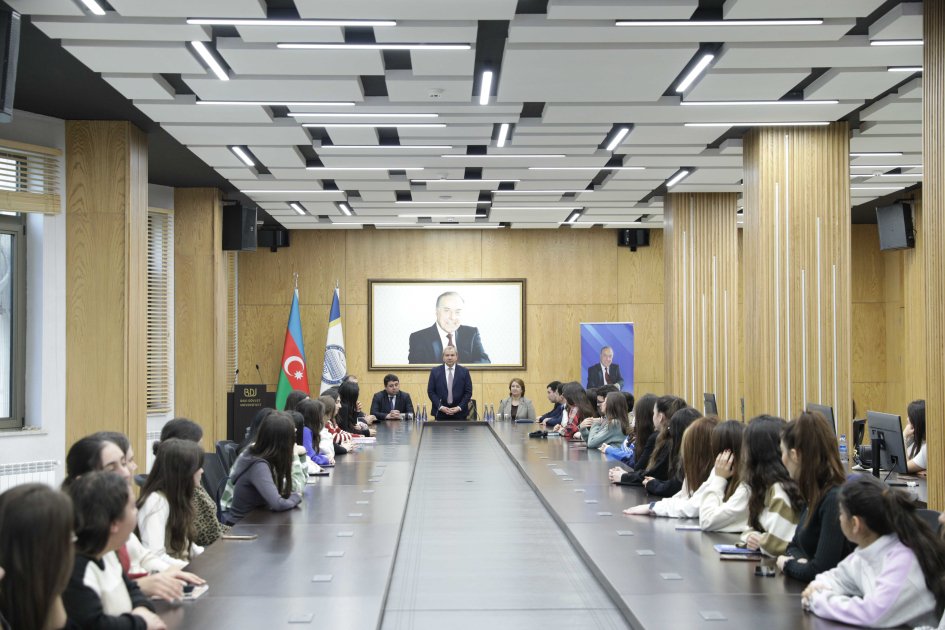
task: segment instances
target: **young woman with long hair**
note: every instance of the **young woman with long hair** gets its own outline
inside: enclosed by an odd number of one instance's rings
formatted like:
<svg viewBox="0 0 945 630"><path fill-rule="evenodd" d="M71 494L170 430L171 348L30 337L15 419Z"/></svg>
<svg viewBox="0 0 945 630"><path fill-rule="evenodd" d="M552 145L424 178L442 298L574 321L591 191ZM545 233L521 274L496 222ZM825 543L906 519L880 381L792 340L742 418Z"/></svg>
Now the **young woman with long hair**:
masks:
<svg viewBox="0 0 945 630"><path fill-rule="evenodd" d="M633 421L632 432L622 446L617 447L604 444L600 449L605 455L607 460L621 462L635 470L644 470L655 445L656 435L654 424L654 415L657 398L654 394L646 394L635 402L633 414Z"/></svg>
<svg viewBox="0 0 945 630"><path fill-rule="evenodd" d="M588 399L586 391L580 383L576 382L569 382L563 386L563 395L565 399L568 416L567 424L563 428L559 428L561 435L567 439L573 438L580 431L580 424L584 419L596 417L596 413L594 407Z"/></svg>
<svg viewBox="0 0 945 630"><path fill-rule="evenodd" d="M623 443L631 432L627 400L622 392L615 391L607 394L604 404L603 416L600 422L593 425L590 429L587 439L587 448L598 448L605 444L617 446Z"/></svg>
<svg viewBox="0 0 945 630"><path fill-rule="evenodd" d="M785 575L808 583L818 574L834 567L853 550L845 538L839 523L839 493L846 476L839 456L835 434L825 418L818 413L804 412L785 426L781 440L782 461L792 478L796 481L806 505L802 513L792 541L783 555L778 557L777 565Z"/></svg>
<svg viewBox="0 0 945 630"><path fill-rule="evenodd" d="M620 467L614 467L609 470L609 477L611 482L626 485L640 485L645 477L646 471L651 468L655 468L656 461L653 456L657 449L657 443L662 447L666 440L665 434L669 431L670 418L678 411L688 406L684 399L670 395L665 395L655 399L652 415L654 432L649 439L653 441L652 450L646 458L644 463L641 459L636 462L632 471L628 472ZM644 447L645 454L648 449Z"/></svg>
<svg viewBox="0 0 945 630"><path fill-rule="evenodd" d="M905 439L907 452L907 469L909 473L924 474L928 466L925 412L925 400L915 400L908 404L907 413L907 424L903 433Z"/></svg>
<svg viewBox="0 0 945 630"><path fill-rule="evenodd" d="M257 508L266 507L273 511L285 511L293 508L301 502L301 492L293 489L293 461L298 461L294 454L295 440L295 427L291 417L281 412L274 412L265 419L260 426L255 443L248 447L246 453L238 459L230 476L233 483L232 501L223 516L226 523L232 525Z"/></svg>
<svg viewBox="0 0 945 630"><path fill-rule="evenodd" d="M693 422L702 417L702 412L689 406L674 413L667 426L667 430L662 432L657 441L650 467L643 473L641 483L649 494L661 497L670 497L682 489L684 471L681 465L680 457L683 434Z"/></svg>
<svg viewBox="0 0 945 630"><path fill-rule="evenodd" d="M330 466L332 462L327 455L321 452L320 446L321 434L325 426L324 414L325 408L322 402L317 399L303 399L296 407L296 411L301 414L303 419L302 444L309 459L319 466Z"/></svg>
<svg viewBox="0 0 945 630"><path fill-rule="evenodd" d="M370 436L370 430L365 422L360 420L358 406L359 390L359 386L356 381L350 380L341 384L338 390L341 407L337 415L336 420L340 428L352 434L356 434L366 436Z"/></svg>
<svg viewBox="0 0 945 630"><path fill-rule="evenodd" d="M712 433L712 449L716 456L714 466L707 480L700 489L699 513L700 527L703 531L743 532L748 526L748 503L750 492L748 486L741 481L740 467L745 425L737 420L729 420L718 425Z"/></svg>
<svg viewBox="0 0 945 630"><path fill-rule="evenodd" d="M40 630L65 628L67 620L61 596L71 577L74 553L72 544L73 518L72 503L68 496L43 484L30 483L13 487L0 495L0 566L4 567L6 573L0 585L0 615L14 628L34 628Z"/></svg>
<svg viewBox="0 0 945 630"><path fill-rule="evenodd" d="M694 518L698 516L703 486L713 467L716 453L713 452L713 435L719 422L716 416L697 418L683 433L680 450L680 462L683 472L682 488L673 496L657 501L628 508L623 513L630 515L647 515L680 518Z"/></svg>
<svg viewBox="0 0 945 630"><path fill-rule="evenodd" d="M203 451L199 444L186 440L171 438L161 442L153 465L137 501L138 513L138 530L142 544L153 553L161 557L167 556L183 560L190 560L203 552L203 548L193 542L196 532L193 498L203 472Z"/></svg>
<svg viewBox="0 0 945 630"><path fill-rule="evenodd" d="M880 627L936 625L945 608L945 544L916 513L916 507L908 496L891 488L869 475L856 475L845 482L840 491L840 525L844 534L857 548L834 568L818 575L802 594L802 605L818 616L861 627Z"/></svg>
<svg viewBox="0 0 945 630"><path fill-rule="evenodd" d="M780 437L786 421L777 417L762 415L751 420L745 431L742 452L742 478L749 488L748 505L748 528L741 537L749 549L758 549L770 556L782 556L793 537L803 501L800 491L781 461Z"/></svg>
<svg viewBox="0 0 945 630"><path fill-rule="evenodd" d="M326 393L317 399L323 404L325 425L320 438L319 450L325 454L325 433L327 432L331 437L333 446L332 447L333 455L344 454L354 450L355 447L352 440L353 436L348 432L341 429L338 425L336 419L341 407L340 399L336 396L331 395ZM334 455L328 457L334 462Z"/></svg>

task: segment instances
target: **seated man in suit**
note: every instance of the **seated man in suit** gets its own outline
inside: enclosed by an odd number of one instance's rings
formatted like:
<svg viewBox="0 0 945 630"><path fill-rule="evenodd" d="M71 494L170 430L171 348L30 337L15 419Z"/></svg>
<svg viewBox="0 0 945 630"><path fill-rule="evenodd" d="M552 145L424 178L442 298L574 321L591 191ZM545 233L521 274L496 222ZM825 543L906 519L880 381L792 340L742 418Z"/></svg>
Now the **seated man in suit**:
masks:
<svg viewBox="0 0 945 630"><path fill-rule="evenodd" d="M431 369L428 384L428 395L431 401L431 407L435 412L436 420L466 420L468 413L468 407L472 394L472 384L469 371L465 368L458 364L458 355L455 347L447 346L442 353L443 363Z"/></svg>
<svg viewBox="0 0 945 630"><path fill-rule="evenodd" d="M563 405L560 401L558 390L561 384L560 381L553 381L548 384L546 389L548 401L553 404L553 408L548 412L538 418L538 422L541 423L553 417L560 420Z"/></svg>
<svg viewBox="0 0 945 630"><path fill-rule="evenodd" d="M414 413L411 397L408 393L400 391L399 378L393 374L387 374L384 378L384 390L376 393L373 397L370 411L377 421L394 420L404 420L408 414Z"/></svg>
<svg viewBox="0 0 945 630"><path fill-rule="evenodd" d="M600 387L606 384L613 384L619 389L623 389L624 381L621 375L619 365L613 363L614 352L610 346L604 346L600 352L600 362L589 367L587 375L587 388L595 388Z"/></svg>
<svg viewBox="0 0 945 630"><path fill-rule="evenodd" d="M438 297L436 303L436 322L430 327L413 332L409 338L408 364L431 364L439 362L444 348L452 345L467 363L491 363L489 357L484 350L478 329L474 327L461 325L461 319L464 302L463 298L456 292L445 292Z"/></svg>

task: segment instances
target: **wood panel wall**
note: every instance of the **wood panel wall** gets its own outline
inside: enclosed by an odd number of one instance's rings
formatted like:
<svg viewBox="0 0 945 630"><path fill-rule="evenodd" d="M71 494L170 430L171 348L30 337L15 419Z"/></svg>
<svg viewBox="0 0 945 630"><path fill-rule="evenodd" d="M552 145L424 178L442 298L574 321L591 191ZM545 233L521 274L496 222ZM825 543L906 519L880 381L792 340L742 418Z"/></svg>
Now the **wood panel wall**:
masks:
<svg viewBox="0 0 945 630"><path fill-rule="evenodd" d="M385 370L368 371L367 280L371 278L464 279L526 277L526 302L527 368L523 370L486 370L473 372L474 399L494 404L507 395L508 380L517 375L526 381L526 394L543 414L550 406L545 397L545 385L552 380L581 380L579 323L591 321L633 321L636 325L635 393L664 393L663 237L660 230L651 231L651 245L634 252L617 246L616 231L599 229L564 230L433 231L354 230L350 231L293 231L291 246L274 253L267 250L239 254L239 351L240 375L255 375L255 364L259 363L263 381L275 388L293 285L292 273L299 272L300 308L311 390L319 390L329 307L335 282L340 282L343 324L349 372L361 376L362 401L369 405L370 394L381 389ZM398 370L403 387L417 401L426 401L427 370Z"/></svg>
<svg viewBox="0 0 945 630"><path fill-rule="evenodd" d="M177 188L174 193L175 351L175 415L187 417L199 423L205 429L204 448L211 448L216 440L226 439L226 407L227 279L222 242L222 204L220 191L213 188Z"/></svg>
<svg viewBox="0 0 945 630"><path fill-rule="evenodd" d="M923 217L925 285L926 339L930 351L926 353L927 403L926 414L929 457L929 507L938 510L945 508L945 349L945 332L942 315L945 310L945 156L942 151L945 146L945 0L926 0L923 4L923 154L924 164Z"/></svg>
<svg viewBox="0 0 945 630"><path fill-rule="evenodd" d="M784 417L795 416L808 400L832 405L841 424L840 432L851 434L850 335L850 248L849 131L847 123L834 123L826 127L794 128L758 128L746 135L744 142L745 200L744 264L750 269L745 273L746 416L769 412Z"/></svg>
<svg viewBox="0 0 945 630"><path fill-rule="evenodd" d="M740 417L740 374L739 339L741 331L739 309L739 290L737 206L735 193L668 194L664 211L665 318L667 323L665 338L665 378L668 390L684 397L694 406L702 409L704 392L715 392L720 418Z"/></svg>
<svg viewBox="0 0 945 630"><path fill-rule="evenodd" d="M137 452L144 454L146 431L146 285L148 160L146 136L129 122L93 121L66 121L66 192L67 196L66 291L67 306L66 323L66 385L67 445L92 432L106 429L126 432Z"/></svg>
<svg viewBox="0 0 945 630"><path fill-rule="evenodd" d="M889 388L901 380L901 371L890 367L895 361L894 351L897 340L891 337L901 303L901 295L888 285L889 279L886 272L886 258L879 248L878 228L875 224L851 225L851 383L852 397L856 407L856 417L864 418L867 410L888 411Z"/></svg>

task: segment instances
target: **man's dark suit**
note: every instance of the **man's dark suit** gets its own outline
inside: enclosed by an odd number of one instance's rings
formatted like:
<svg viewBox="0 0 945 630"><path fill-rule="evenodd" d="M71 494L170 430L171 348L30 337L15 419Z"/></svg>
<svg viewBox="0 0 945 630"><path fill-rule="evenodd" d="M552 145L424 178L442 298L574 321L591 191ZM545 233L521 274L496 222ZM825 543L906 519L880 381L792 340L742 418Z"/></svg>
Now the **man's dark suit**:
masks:
<svg viewBox="0 0 945 630"><path fill-rule="evenodd" d="M387 415L395 409L401 412L402 417L406 414L413 414L414 410L411 398L408 393L401 391L396 395L393 409L390 403L390 396L385 389L373 395L370 414L375 416L376 420L383 421L387 419Z"/></svg>
<svg viewBox="0 0 945 630"><path fill-rule="evenodd" d="M431 370L428 383L428 395L431 401L431 411L435 413L437 419L452 420L465 420L468 414L468 405L472 395L472 383L469 372L466 368L458 364L454 366L452 395L453 402L448 404L448 394L445 365L441 364ZM460 411L452 416L439 411L440 406L455 407L460 407Z"/></svg>
<svg viewBox="0 0 945 630"><path fill-rule="evenodd" d="M596 363L588 368L587 379L587 383L586 387L591 388L598 388L605 384L602 367L600 363ZM624 380L620 372L619 364L613 363L609 367L609 382L619 388L617 389L622 389L624 384Z"/></svg>
<svg viewBox="0 0 945 630"><path fill-rule="evenodd" d="M443 346L436 323L430 327L412 333L409 338L408 364L434 364L442 361ZM483 347L478 329L474 327L460 325L454 338L460 361L464 363L487 363L491 362Z"/></svg>

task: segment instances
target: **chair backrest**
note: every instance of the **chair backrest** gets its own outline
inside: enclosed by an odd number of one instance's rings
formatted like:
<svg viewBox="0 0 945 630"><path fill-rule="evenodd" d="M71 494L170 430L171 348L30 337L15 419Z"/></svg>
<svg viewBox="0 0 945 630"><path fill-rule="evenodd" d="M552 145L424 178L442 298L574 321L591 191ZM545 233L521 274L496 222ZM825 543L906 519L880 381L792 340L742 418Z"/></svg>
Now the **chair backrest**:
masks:
<svg viewBox="0 0 945 630"><path fill-rule="evenodd" d="M915 514L929 525L933 532L939 533L941 527L939 522L940 512L930 509L917 509Z"/></svg>
<svg viewBox="0 0 945 630"><path fill-rule="evenodd" d="M216 443L216 452L225 470L228 474L232 467L238 455L238 444L232 441L226 440L221 440Z"/></svg>
<svg viewBox="0 0 945 630"><path fill-rule="evenodd" d="M138 474L134 476L134 480L135 484L139 487L143 487L146 482L148 474Z"/></svg>
<svg viewBox="0 0 945 630"><path fill-rule="evenodd" d="M223 485L228 477L228 469L224 467L219 455L216 453L208 452L204 454L203 467L204 471L201 481L203 487L219 507L219 502L221 497Z"/></svg>
<svg viewBox="0 0 945 630"><path fill-rule="evenodd" d="M467 406L467 420L478 420L479 418L477 407L477 403L475 399L471 399Z"/></svg>

